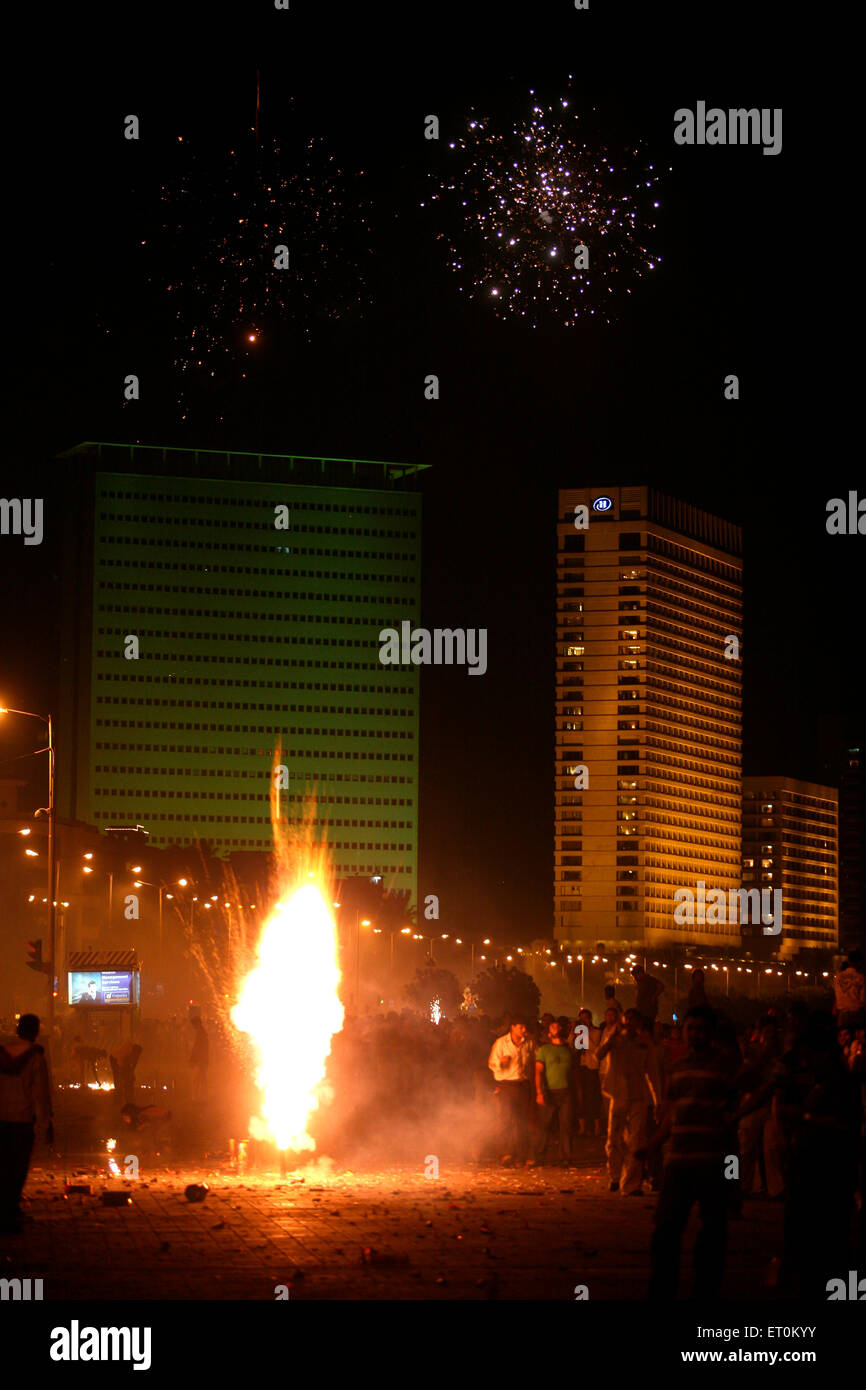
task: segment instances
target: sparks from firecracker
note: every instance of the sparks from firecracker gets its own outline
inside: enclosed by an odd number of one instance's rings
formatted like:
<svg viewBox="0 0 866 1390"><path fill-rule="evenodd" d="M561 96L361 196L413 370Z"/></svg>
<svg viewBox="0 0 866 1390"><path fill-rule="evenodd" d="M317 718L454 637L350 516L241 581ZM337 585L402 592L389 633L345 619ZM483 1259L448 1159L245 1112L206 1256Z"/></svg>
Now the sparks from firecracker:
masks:
<svg viewBox="0 0 866 1390"><path fill-rule="evenodd" d="M180 172L161 187L161 225L156 236L141 243L160 259L160 269L151 272L151 283L164 289L174 307L173 359L182 418L187 418L193 386L212 380L215 387L247 378L254 358L284 325L291 325L308 337L317 321L339 318L368 302L364 270L370 253L363 169L349 175L319 137L307 139L298 155L287 154L280 139L256 140L252 131L232 148L216 154L178 136L187 160Z"/></svg>
<svg viewBox="0 0 866 1390"><path fill-rule="evenodd" d="M428 201L448 218L448 227L436 235L447 247L447 264L458 277L461 291L486 302L497 316L518 315L534 327L551 319L569 326L588 316L613 321L641 278L657 270L662 258L652 247L657 229L660 171L638 142L616 151L583 132L584 124L599 125L593 110L591 123L578 116L569 86L568 95L546 104L530 91L528 115L512 124L472 113L462 134L446 145L444 172L431 176L437 188Z"/></svg>

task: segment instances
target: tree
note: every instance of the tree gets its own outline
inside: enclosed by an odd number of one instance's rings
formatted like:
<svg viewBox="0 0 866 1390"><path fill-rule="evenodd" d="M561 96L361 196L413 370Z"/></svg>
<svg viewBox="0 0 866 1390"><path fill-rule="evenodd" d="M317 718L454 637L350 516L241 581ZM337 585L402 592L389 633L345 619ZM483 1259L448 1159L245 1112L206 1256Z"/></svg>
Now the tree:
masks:
<svg viewBox="0 0 866 1390"><path fill-rule="evenodd" d="M540 992L533 978L518 968L497 965L482 971L470 985L473 994L478 994L481 1011L493 1018L501 1017L505 1013L523 1013L530 1019L537 1016L540 999Z"/></svg>
<svg viewBox="0 0 866 1390"><path fill-rule="evenodd" d="M404 987L404 993L408 1001L428 1018L431 1004L438 997L443 1016L452 1019L458 1017L458 1007L463 995L457 979L451 971L426 964L426 967L416 969L416 978Z"/></svg>
<svg viewBox="0 0 866 1390"><path fill-rule="evenodd" d="M375 882L369 877L360 876L343 879L338 883L336 892L347 921L354 914L370 920L385 932L401 930L406 924L415 924L417 908L409 903L409 890L386 890L381 882Z"/></svg>

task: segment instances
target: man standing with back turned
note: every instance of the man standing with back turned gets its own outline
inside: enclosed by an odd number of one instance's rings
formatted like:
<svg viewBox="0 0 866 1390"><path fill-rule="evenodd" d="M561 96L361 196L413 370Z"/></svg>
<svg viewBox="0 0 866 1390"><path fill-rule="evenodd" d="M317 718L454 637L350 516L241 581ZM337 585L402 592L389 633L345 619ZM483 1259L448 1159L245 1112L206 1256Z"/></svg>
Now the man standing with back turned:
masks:
<svg viewBox="0 0 866 1390"><path fill-rule="evenodd" d="M675 1299L678 1285L682 1240L693 1205L699 1205L701 1227L694 1249L694 1298L716 1300L720 1297L725 1262L729 1192L726 1171L729 1157L731 1116L734 1106L734 1086L723 1060L714 1049L715 1015L708 1008L694 1008L686 1015L684 1030L688 1054L671 1068L665 1111L659 1128L644 1155L670 1140L651 1245L652 1270L649 1299Z"/></svg>
<svg viewBox="0 0 866 1390"><path fill-rule="evenodd" d="M49 1144L53 1143L53 1125L50 1076L43 1048L36 1041L40 1025L39 1017L25 1013L19 1020L16 1036L0 1038L0 1233L13 1234L20 1230L21 1213L19 1203L26 1180L35 1137Z"/></svg>

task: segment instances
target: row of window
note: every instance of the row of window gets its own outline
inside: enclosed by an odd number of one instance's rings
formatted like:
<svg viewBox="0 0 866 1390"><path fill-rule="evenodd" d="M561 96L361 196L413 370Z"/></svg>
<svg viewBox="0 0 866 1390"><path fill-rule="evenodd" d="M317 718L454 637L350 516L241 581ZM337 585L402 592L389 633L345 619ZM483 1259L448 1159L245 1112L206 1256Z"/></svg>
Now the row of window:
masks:
<svg viewBox="0 0 866 1390"><path fill-rule="evenodd" d="M352 797L330 794L326 791L320 791L314 797L309 795L293 796L292 800L306 803L314 801L319 805L351 805L409 807L414 806L414 799L402 797ZM336 773L329 776L329 784L344 781L366 781L361 774L345 775ZM385 781L404 782L410 779L402 778L386 778ZM150 746L136 745L142 751L152 751ZM248 776L247 772L239 771L230 775L239 776ZM97 767L95 771L107 772L105 767ZM317 820L313 817L313 824L318 824ZM153 751L159 751L158 745Z"/></svg>
<svg viewBox="0 0 866 1390"><path fill-rule="evenodd" d="M216 768L203 768L194 764L181 767L167 767L145 769L128 765L112 766L101 764L95 766L95 772L123 776L150 771L156 776L163 777L168 775L206 777L240 777L259 776L270 777L270 759L273 755L263 751L239 747L233 748L215 747L195 749L185 745L147 745L149 751L190 755L196 752L208 757L238 756L245 759L246 767L236 769ZM286 748L283 754L296 757L310 757L312 750L302 749L294 750ZM269 759L266 766L253 768L248 761L253 755ZM408 734L385 733L356 736L412 737ZM333 751L327 756L342 756L339 752ZM310 730L310 735L328 731ZM132 748L124 749L120 750L131 752Z"/></svg>
<svg viewBox="0 0 866 1390"><path fill-rule="evenodd" d="M283 716L302 712L340 716L406 718L412 718L412 711L395 707L361 707L354 709L341 706L326 707L316 706L293 705L284 707L260 706L265 709L274 709ZM248 755L252 751L248 748L218 749L185 745L172 746L167 751L182 751L190 753L230 752ZM123 744L96 743L97 748L108 748L128 749L131 745ZM255 749L257 754L264 756L272 753L274 749ZM330 732L327 730L303 729L304 732ZM144 751L151 751L150 746L137 745Z"/></svg>
<svg viewBox="0 0 866 1390"><path fill-rule="evenodd" d="M282 587L276 590L253 590L213 588L202 588L200 592L219 596L235 594L239 597L256 595L264 597L285 598L287 575L285 570L259 567L240 567L209 562L207 566L201 564L189 565L174 561L157 561L100 559L100 567L124 567L138 570L165 570L173 574L179 571L189 571L197 574L258 575L281 581ZM356 583L361 582L417 584L417 576L385 574L379 571L368 574L351 574L293 569L290 576L293 581L299 578L324 579ZM190 591L187 585L145 584L132 581L99 580L97 588L111 590L131 590L145 589L149 592L182 594Z"/></svg>
<svg viewBox="0 0 866 1390"><path fill-rule="evenodd" d="M271 827L270 816L216 815L200 812L197 808L193 816L197 824L206 825L255 825ZM401 851L413 852L416 847L413 843L400 844L393 842L376 843L370 842L350 844L346 842L336 847L369 850L373 849L390 853ZM107 822L125 816L140 817L146 814L140 810L129 813L128 803L121 807L111 806L96 807L94 814ZM151 817L151 823L157 825L168 822L190 823L190 812L181 812L173 813L169 812Z"/></svg>
<svg viewBox="0 0 866 1390"><path fill-rule="evenodd" d="M330 636L318 637L298 635L293 631L274 634L244 632L236 633L225 630L226 615L223 615L223 624L216 635L219 646L216 655L181 652L148 651L141 656L143 660L175 661L184 662L206 659L223 659L230 664L232 657L222 655L223 644L232 643L263 645L346 647L367 648L379 645L377 625L373 619L344 619L337 615L292 615L289 620L292 624L306 622L322 625L334 624L341 628L355 623L376 629L376 636L359 639ZM142 642L155 638L208 642L214 641L214 630L180 632L176 629L164 630L138 627L134 633ZM98 628L98 636L117 636L118 649L98 649L95 653L97 658L107 660L114 659L129 660L124 656L123 643L129 632L122 627L114 628ZM284 615L267 619L286 623L288 618ZM146 610L133 608L132 612L140 614Z"/></svg>
<svg viewBox="0 0 866 1390"><path fill-rule="evenodd" d="M145 614L157 616L178 616L192 622L212 617L222 622L228 619L235 621L296 623L309 622L384 626L394 622L393 616L388 614L355 618L349 614L320 614L292 612L291 605L308 598L320 602L342 603L353 608L359 604L386 603L394 601L389 595L309 595L284 591L280 594L254 590L246 592L247 596L263 598L272 597L281 601L280 612L258 609L245 611L237 608L238 594L234 591L224 593L227 608L212 610L196 607L193 612L188 605L182 608L133 604L99 604L96 612L108 614ZM117 629L101 627L96 630L100 635L117 631ZM220 592L190 588L183 593ZM141 586L142 593L149 586ZM174 629L170 635L178 635Z"/></svg>
<svg viewBox="0 0 866 1390"><path fill-rule="evenodd" d="M619 581L629 583L635 580L641 581L646 579L646 572L643 568L629 567L620 570ZM618 589L620 594L640 594L643 590L638 586ZM575 558L567 559L565 563L572 566L584 566L584 557ZM585 576L571 573L566 580L558 582L565 583L572 583L576 580L581 581ZM583 589L565 589L563 593L573 593L579 595L583 594ZM558 555L558 563L561 563L562 557Z"/></svg>
<svg viewBox="0 0 866 1390"><path fill-rule="evenodd" d="M272 544L260 545L253 542L234 543L226 540L212 541L195 540L189 537L178 539L166 536L155 537L142 537L134 535L114 536L101 535L96 543L100 548L97 564L104 566L117 563L100 551L103 546L116 545L126 550L137 547L167 549L201 550L213 553L216 549L220 553L240 551L244 553L269 553L284 547L276 547ZM417 563L417 552L394 552L333 549L319 549L305 545L296 549L299 556L323 556L332 560L339 558L412 563ZM231 527L232 530L244 529L242 525Z"/></svg>
<svg viewBox="0 0 866 1390"><path fill-rule="evenodd" d="M163 529L163 534L185 527L195 527L210 531L230 530L235 532L243 529L257 531L275 529L275 510L271 507L260 520L250 522L241 520L235 515L225 520L201 515L186 517L174 513L161 515L156 513L150 515L138 510L125 514L100 512L97 519L103 523L119 523L138 528L143 525L154 525ZM286 528L293 536L297 532L406 540L418 540L417 532L413 530L364 529L355 527L325 526L295 522ZM102 532L100 538L104 542L112 539Z"/></svg>
<svg viewBox="0 0 866 1390"><path fill-rule="evenodd" d="M558 535L558 552L572 553L585 551L585 535L564 532ZM641 532L620 532L616 546L611 544L610 548L627 551L641 548Z"/></svg>
<svg viewBox="0 0 866 1390"><path fill-rule="evenodd" d="M263 509L272 516L277 505L289 505L292 511L359 514L377 516L412 517L417 515L418 507L386 507L333 501L323 502L275 498L253 497L248 494L222 494L209 490L191 494L152 492L111 491L99 488L96 495L97 504L101 505L106 500L124 502L141 501L149 503L166 503L173 507L183 504L232 507L233 512L241 508ZM112 518L118 520L125 519L121 514Z"/></svg>
<svg viewBox="0 0 866 1390"><path fill-rule="evenodd" d="M681 752L683 743L699 744L703 753L705 749L705 761L720 764L727 764L732 768L739 768L740 764L739 756L735 753L715 751L717 747L728 749L731 745L727 742L723 743L719 740L713 738L695 739L687 739L682 736L677 744L668 739L662 739L648 735L646 737L646 749L664 749L670 752Z"/></svg>
<svg viewBox="0 0 866 1390"><path fill-rule="evenodd" d="M336 760L342 762L359 761L363 762L384 761L396 762L401 761L413 762L415 758L414 754L360 752L355 751L328 749L301 749L295 756L306 758L316 758L321 761ZM189 777L221 776L225 774L220 770L189 768L191 769L154 769L153 775L159 777L174 775ZM314 778L320 769L312 768L301 768L294 774L299 778ZM110 771L122 776L128 776L131 771L127 768L112 769ZM329 773L329 780L334 780L334 773ZM148 791L147 795L157 795ZM104 774L109 771L105 767Z"/></svg>
<svg viewBox="0 0 866 1390"><path fill-rule="evenodd" d="M819 851L828 851L835 847L835 836L828 837L820 832L814 836L798 834L787 830L782 837L783 854L785 846L794 845ZM823 857L820 852L811 856L819 859ZM744 830L744 840L748 838Z"/></svg>
<svg viewBox="0 0 866 1390"><path fill-rule="evenodd" d="M773 802L792 803L806 807L813 808L818 812L827 806L827 799L803 795L786 790L770 792L773 801L762 804L761 812L774 810ZM766 796L768 793L759 793L749 790L743 792L744 800L750 801L760 796Z"/></svg>
<svg viewBox="0 0 866 1390"><path fill-rule="evenodd" d="M257 726L201 724L180 725L184 731L233 733L234 734L243 733L271 736L273 729ZM178 726L173 723L162 721L108 720L96 719L96 726L103 727L138 729L150 731L160 728L171 730L176 730ZM170 751L166 745L154 746L155 751ZM339 780L339 775L331 773L331 779ZM305 750L304 756L309 756L309 750ZM348 776L346 780L359 780ZM411 780L400 778L400 781Z"/></svg>
<svg viewBox="0 0 866 1390"><path fill-rule="evenodd" d="M269 849L269 837L263 835L258 838L229 838L219 835L218 844L223 848L243 850L247 849L260 851ZM193 847L196 843L196 837L153 834L151 842L158 848L173 846L182 847ZM371 864L339 864L339 870L346 875L370 875L380 870L382 866ZM412 876L412 870L400 865L388 868L389 880Z"/></svg>
<svg viewBox="0 0 866 1390"><path fill-rule="evenodd" d="M696 569L702 570L705 584L726 594L733 589L736 593L741 586L742 567L718 561L696 549L687 549L649 533L647 549L653 554L653 570L665 570L672 574L679 574L678 564L688 575ZM660 555L675 563L666 566L659 560ZM717 580L727 581L720 584ZM712 574L716 579L709 579Z"/></svg>
<svg viewBox="0 0 866 1390"><path fill-rule="evenodd" d="M683 699L685 693L680 686L656 675L646 693L646 697L648 705L689 710L706 708L706 703L700 701L693 695ZM725 720L727 711L731 711L731 722L738 724L741 710L741 701L730 697L719 689L714 688L713 702L715 718L721 722Z"/></svg>
<svg viewBox="0 0 866 1390"><path fill-rule="evenodd" d="M188 654L182 657L161 656L157 654L143 658L147 660L174 660L180 665L213 664L256 667L273 666L284 668L289 657L262 658L222 656L217 653L209 655ZM378 661L361 662L304 660L291 654L291 669L360 671L366 672L381 671L383 665ZM96 673L97 679L104 681L130 681L152 685L159 682L158 674L113 674L105 671ZM259 680L249 683L236 679L229 682L234 689L246 683L258 688L266 683ZM310 688L310 682L292 682L289 688ZM327 646L336 645L310 639L305 645L316 646ZM205 683L205 677L198 677L192 683L197 685ZM173 674L168 677L167 683L171 683ZM357 643L361 647L367 644ZM126 665L135 665L131 661ZM284 689L287 682L282 682ZM393 666L393 670L401 669ZM121 654L120 659L125 661Z"/></svg>
<svg viewBox="0 0 866 1390"><path fill-rule="evenodd" d="M254 680L214 678L198 674L186 676L171 674L167 675L153 674L147 678L150 685L170 684L174 687L186 685L198 688L229 687L234 690L251 688L259 690L294 690L343 692L353 694L367 694L410 695L415 694L411 686L403 687L388 685L347 684L320 682L286 682L282 680L271 681L263 679ZM294 706L261 704L244 706L244 708L258 708L264 710L293 710Z"/></svg>

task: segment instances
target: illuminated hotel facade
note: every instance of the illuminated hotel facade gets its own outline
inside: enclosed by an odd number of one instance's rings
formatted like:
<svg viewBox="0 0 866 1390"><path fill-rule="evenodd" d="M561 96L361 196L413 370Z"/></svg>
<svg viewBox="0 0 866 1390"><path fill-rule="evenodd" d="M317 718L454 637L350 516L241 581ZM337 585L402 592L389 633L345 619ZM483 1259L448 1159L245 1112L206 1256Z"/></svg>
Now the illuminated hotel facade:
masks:
<svg viewBox="0 0 866 1390"><path fill-rule="evenodd" d="M272 848L269 796L273 752L279 744L289 780L282 808L295 822L310 814L316 793L316 827L327 832L338 876L381 874L384 887L417 895L419 674L417 666L386 667L380 663L378 633L384 626L419 620L421 501L413 465L87 443L61 457L76 474L77 515L68 530L58 749L58 797L64 815L98 826L143 825L156 847L208 841L217 854ZM129 658L130 636L137 638L137 655ZM274 524L280 506L288 527Z"/></svg>
<svg viewBox="0 0 866 1390"><path fill-rule="evenodd" d="M612 486L559 491L557 533L554 936L562 945L584 948L654 947L690 943L707 947L740 944L740 924L675 923L676 889L739 888L741 867L742 664L732 640L742 638L742 541L739 527L649 488Z"/></svg>

